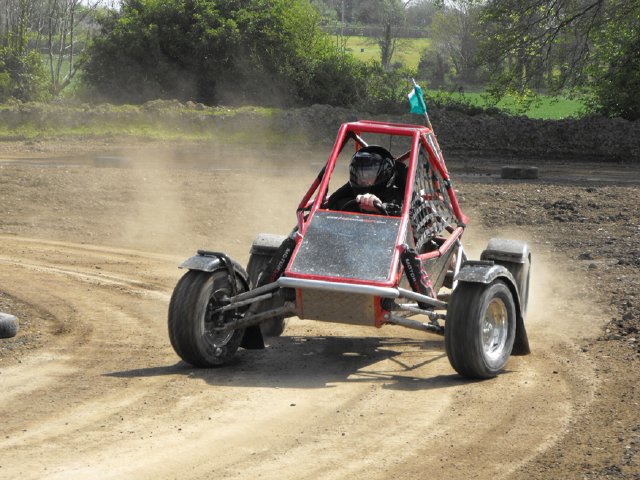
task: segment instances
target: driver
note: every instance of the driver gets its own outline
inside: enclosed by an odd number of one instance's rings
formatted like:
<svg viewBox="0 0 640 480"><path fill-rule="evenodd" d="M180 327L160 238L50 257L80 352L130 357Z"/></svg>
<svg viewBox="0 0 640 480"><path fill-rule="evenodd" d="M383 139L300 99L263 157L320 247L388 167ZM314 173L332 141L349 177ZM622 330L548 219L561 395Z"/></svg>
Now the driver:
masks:
<svg viewBox="0 0 640 480"><path fill-rule="evenodd" d="M332 210L345 211L380 213L396 216L400 215L404 194L404 184L406 180L406 166L400 162L396 162L389 151L382 147L373 145L361 148L353 156L350 163L350 169L349 181L330 196L327 202L327 207ZM380 208L382 204L384 209Z"/></svg>
<svg viewBox="0 0 640 480"><path fill-rule="evenodd" d="M403 164L394 160L390 152L381 146L366 146L357 151L353 156L350 165L350 177L348 182L333 193L327 201L327 207L332 210L380 213L393 216L400 216L404 199L404 188L407 177L407 167ZM405 272L413 290L429 297L436 298L436 293L433 289L430 279L416 251L405 244L401 257ZM428 309L429 305L418 302L419 308Z"/></svg>
<svg viewBox="0 0 640 480"><path fill-rule="evenodd" d="M357 151L351 159L349 181L333 193L326 202L326 207L331 210L375 213L396 216L400 216L404 197L404 188L407 176L407 166L394 160L390 152L381 146L366 146ZM436 298L436 293L416 251L406 245L401 254L401 260L410 283L413 290L429 297ZM265 269L265 273L258 282L258 286L272 282L282 275L287 266L295 248L295 228L291 235L285 239ZM428 309L429 305L418 303L422 309Z"/></svg>
<svg viewBox="0 0 640 480"><path fill-rule="evenodd" d="M407 167L403 164L394 160L390 152L381 146L366 146L358 150L351 159L349 181L333 193L322 207L338 211L365 212L400 216L403 201ZM265 269L268 274L263 274L258 282L258 286L273 282L282 275L287 266L295 248L295 236L297 229L296 227L289 236L283 241L278 250Z"/></svg>

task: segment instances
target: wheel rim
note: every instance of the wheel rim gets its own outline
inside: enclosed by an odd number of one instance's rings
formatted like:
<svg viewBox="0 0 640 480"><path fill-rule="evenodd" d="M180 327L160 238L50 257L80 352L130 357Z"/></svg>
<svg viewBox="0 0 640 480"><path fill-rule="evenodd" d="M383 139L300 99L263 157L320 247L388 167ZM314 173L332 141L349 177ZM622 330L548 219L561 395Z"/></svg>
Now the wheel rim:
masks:
<svg viewBox="0 0 640 480"><path fill-rule="evenodd" d="M210 344L216 348L220 348L225 346L231 339L235 330L231 329L216 333L210 330L205 330L205 334L207 339Z"/></svg>
<svg viewBox="0 0 640 480"><path fill-rule="evenodd" d="M503 354L508 336L508 312L505 304L500 298L494 298L489 304L484 314L482 326L482 333L483 349L487 358L491 360L498 360Z"/></svg>
<svg viewBox="0 0 640 480"><path fill-rule="evenodd" d="M235 330L231 329L223 331L214 331L207 326L207 319L209 318L211 309L217 308L213 300L209 300L213 286L211 283L207 288L203 289L202 294L207 305L205 309L203 309L201 323L203 330L203 335L208 343L217 350L222 348L227 345L233 336Z"/></svg>

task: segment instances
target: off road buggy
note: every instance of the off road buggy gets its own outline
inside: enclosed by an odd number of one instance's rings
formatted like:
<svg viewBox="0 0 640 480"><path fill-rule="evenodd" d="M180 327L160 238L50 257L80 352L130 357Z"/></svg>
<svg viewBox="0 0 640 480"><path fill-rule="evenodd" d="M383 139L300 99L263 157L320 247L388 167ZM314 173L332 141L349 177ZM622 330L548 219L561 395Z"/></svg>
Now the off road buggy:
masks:
<svg viewBox="0 0 640 480"><path fill-rule="evenodd" d="M531 256L527 245L519 241L492 239L478 261L468 261L460 241L468 221L459 205L440 149L432 129L422 126L359 121L341 125L331 156L297 208L297 227L289 238L293 252L281 267L282 274L272 282L257 286L270 261L287 237L267 234L258 235L252 246L247 270L223 253L201 250L180 265L188 270L178 283L171 298L168 317L169 335L173 348L184 361L196 367L210 367L226 363L233 358L238 348L264 348L263 335L281 335L288 317L377 327L392 324L444 335L445 348L451 364L459 374L473 378L488 378L498 375L511 355L530 353L524 322L527 305ZM374 143L402 153L393 159L406 166L404 201L399 215L385 215L384 204L377 213L336 211L327 209L327 197L330 191L341 185L337 179L354 151ZM400 255L408 248L414 249L431 282L435 296L427 296L412 289Z"/></svg>

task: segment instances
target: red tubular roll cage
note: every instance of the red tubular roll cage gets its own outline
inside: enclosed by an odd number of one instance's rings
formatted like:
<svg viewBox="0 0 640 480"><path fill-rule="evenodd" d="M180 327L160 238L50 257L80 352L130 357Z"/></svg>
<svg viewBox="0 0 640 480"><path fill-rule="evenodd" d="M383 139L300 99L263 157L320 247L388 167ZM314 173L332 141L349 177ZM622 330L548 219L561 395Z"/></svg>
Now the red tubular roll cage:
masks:
<svg viewBox="0 0 640 480"><path fill-rule="evenodd" d="M294 258L310 222L326 197L328 186L339 155L347 138L351 135L359 144L360 134L367 133L411 137L412 141L411 150L397 158L398 162L409 160L404 200L401 215L401 220L392 261L390 278L383 282L340 279L342 283L362 283L384 287L393 287L398 285L401 272L398 267L409 221L409 212L420 146L426 150L430 167L439 173L445 184L445 189L450 202L452 211L458 223L457 227L446 227L450 235L438 249L421 255L422 260L440 257L460 238L468 221L460 207L435 135L431 129L425 126L387 123L364 120L342 124L339 131L330 157L325 166L302 199L297 210L298 229L296 240L297 245L293 255ZM284 276L307 278L307 276L290 272L288 267ZM324 278L329 281L336 280L331 278Z"/></svg>

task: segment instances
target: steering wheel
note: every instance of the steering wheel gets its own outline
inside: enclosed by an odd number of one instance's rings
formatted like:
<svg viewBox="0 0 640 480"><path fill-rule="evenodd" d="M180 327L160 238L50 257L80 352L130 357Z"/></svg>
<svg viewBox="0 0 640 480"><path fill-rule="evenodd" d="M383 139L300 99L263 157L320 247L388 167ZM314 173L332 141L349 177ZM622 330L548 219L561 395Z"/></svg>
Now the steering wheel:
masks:
<svg viewBox="0 0 640 480"><path fill-rule="evenodd" d="M345 204L342 208L345 210L350 210L354 205L357 206L359 211L363 213L372 213L367 211L363 211L360 207L356 199L352 199ZM374 202L374 206L378 212L384 215L389 216L387 209L384 203L376 201Z"/></svg>

